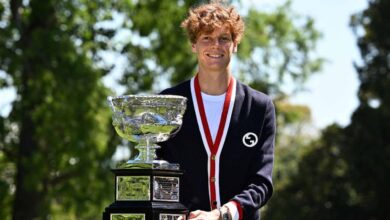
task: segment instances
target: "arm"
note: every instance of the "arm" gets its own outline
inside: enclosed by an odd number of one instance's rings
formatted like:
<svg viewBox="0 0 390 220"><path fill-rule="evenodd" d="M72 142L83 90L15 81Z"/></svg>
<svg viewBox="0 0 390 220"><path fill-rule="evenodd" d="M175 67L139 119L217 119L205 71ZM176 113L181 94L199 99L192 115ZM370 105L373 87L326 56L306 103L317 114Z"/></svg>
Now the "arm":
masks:
<svg viewBox="0 0 390 220"><path fill-rule="evenodd" d="M276 130L275 109L271 100L269 100L266 107L261 133L259 140L260 148L258 154L253 155L250 170L251 175L248 180L248 186L239 194L235 196L232 200L236 204L237 212L233 207L232 214L234 215L238 212L238 219L248 219L248 216L253 216L253 213L257 211L260 207L264 206L271 196L273 191L272 180L272 175L274 155L274 147Z"/></svg>

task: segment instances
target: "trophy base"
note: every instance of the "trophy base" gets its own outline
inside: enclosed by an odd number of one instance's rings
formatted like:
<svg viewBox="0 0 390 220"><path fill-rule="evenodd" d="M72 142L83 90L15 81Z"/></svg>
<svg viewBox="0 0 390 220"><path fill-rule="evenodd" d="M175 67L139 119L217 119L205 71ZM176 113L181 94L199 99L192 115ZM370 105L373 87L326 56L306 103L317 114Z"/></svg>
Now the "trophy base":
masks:
<svg viewBox="0 0 390 220"><path fill-rule="evenodd" d="M103 214L103 220L176 220L180 217L182 217L182 220L186 220L186 217L189 211L182 204L178 203L146 202L115 202L105 209L105 211Z"/></svg>
<svg viewBox="0 0 390 220"><path fill-rule="evenodd" d="M134 160L130 160L125 163L120 164L115 167L118 169L148 169L167 170L179 170L180 168L179 164L171 164L164 160L155 160L148 162L150 161L136 160L138 159Z"/></svg>
<svg viewBox="0 0 390 220"><path fill-rule="evenodd" d="M184 205L180 203L180 178L184 172L177 170L140 169L113 169L112 171L115 175L115 202L108 206L103 213L103 220L176 220L178 219L185 220L188 213L188 209Z"/></svg>

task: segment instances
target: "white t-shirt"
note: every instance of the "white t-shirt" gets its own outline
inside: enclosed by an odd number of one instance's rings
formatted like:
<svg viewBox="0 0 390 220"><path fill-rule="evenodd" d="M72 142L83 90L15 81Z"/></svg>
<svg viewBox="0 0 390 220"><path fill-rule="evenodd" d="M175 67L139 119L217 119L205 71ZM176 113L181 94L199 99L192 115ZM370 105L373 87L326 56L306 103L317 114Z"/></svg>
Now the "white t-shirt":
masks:
<svg viewBox="0 0 390 220"><path fill-rule="evenodd" d="M215 141L216 135L217 134L220 121L223 108L224 101L225 99L226 93L225 93L221 95L213 96L215 95L209 95L202 92L203 93L201 93L205 110L205 112L208 124L212 138L213 142Z"/></svg>

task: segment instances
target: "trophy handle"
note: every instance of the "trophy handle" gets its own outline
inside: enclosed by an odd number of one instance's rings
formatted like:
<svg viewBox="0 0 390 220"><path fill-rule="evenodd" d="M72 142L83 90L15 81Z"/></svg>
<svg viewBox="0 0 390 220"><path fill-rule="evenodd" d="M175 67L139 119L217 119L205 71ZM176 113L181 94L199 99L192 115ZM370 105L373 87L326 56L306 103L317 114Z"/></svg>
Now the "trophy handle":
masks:
<svg viewBox="0 0 390 220"><path fill-rule="evenodd" d="M180 130L183 124L184 123L180 123L179 127L174 130L170 135L170 137L172 137L176 136L176 135Z"/></svg>

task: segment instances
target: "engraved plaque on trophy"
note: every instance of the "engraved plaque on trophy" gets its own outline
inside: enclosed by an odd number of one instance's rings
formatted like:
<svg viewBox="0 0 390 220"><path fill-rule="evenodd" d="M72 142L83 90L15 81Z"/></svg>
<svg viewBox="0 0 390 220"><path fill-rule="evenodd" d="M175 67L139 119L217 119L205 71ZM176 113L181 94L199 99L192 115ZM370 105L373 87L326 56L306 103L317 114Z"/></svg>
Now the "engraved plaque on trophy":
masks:
<svg viewBox="0 0 390 220"><path fill-rule="evenodd" d="M138 144L135 147L139 153L136 159L129 160L125 163L121 164L111 171L115 174L115 202L105 209L103 216L103 220L172 220L181 219L185 220L188 212L187 208L180 203L180 177L184 174L180 170L179 164L172 164L162 160L156 160L155 151L160 147L155 143L165 141L174 133L180 129L182 122L182 118L186 108L186 98L181 96L169 95L125 95L127 96L108 97L108 101L113 113L113 125L116 131L121 137Z"/></svg>

